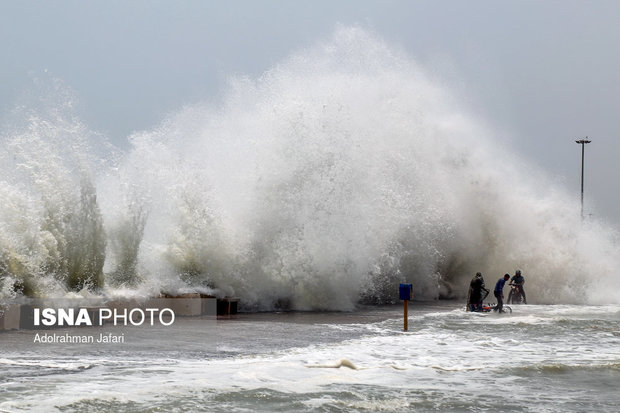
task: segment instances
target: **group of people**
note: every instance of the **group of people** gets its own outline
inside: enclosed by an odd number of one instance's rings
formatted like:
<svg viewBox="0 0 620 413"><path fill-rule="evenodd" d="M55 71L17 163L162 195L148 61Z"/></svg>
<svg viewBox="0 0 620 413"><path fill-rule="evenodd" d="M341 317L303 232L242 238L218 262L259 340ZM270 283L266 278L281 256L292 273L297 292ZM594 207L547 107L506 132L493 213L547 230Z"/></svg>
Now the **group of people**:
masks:
<svg viewBox="0 0 620 413"><path fill-rule="evenodd" d="M479 272L471 279L468 298L468 311L482 311L482 303L489 293L489 290L485 286L485 285L482 273ZM503 290L506 281L510 280L510 285L514 285L522 295L525 305L527 302L524 287L525 280L520 270L516 270L515 275L511 278L510 274L506 274L495 283L494 294L497 300L497 305L496 310L501 313L503 313L503 301L504 297Z"/></svg>

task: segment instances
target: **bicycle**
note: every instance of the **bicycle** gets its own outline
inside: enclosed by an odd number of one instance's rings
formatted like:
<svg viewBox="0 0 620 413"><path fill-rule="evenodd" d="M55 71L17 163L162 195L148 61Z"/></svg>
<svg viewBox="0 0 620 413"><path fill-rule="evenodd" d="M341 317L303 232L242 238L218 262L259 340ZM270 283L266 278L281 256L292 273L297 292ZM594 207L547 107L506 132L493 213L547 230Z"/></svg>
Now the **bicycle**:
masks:
<svg viewBox="0 0 620 413"><path fill-rule="evenodd" d="M506 302L508 303L515 304L521 304L525 303L525 300L522 289L522 286L516 284L510 283L511 288Z"/></svg>
<svg viewBox="0 0 620 413"><path fill-rule="evenodd" d="M486 312L497 311L497 304L483 304L481 312ZM503 310L504 312L512 314L512 310L510 306L509 306L505 304L503 306Z"/></svg>

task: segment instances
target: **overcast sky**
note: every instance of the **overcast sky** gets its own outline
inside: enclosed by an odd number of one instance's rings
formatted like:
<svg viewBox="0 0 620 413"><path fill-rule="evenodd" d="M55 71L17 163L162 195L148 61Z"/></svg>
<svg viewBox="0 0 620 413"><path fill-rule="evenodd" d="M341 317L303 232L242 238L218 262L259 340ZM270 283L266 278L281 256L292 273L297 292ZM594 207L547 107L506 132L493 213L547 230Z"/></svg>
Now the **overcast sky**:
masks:
<svg viewBox="0 0 620 413"><path fill-rule="evenodd" d="M511 143L523 157L545 168L579 196L581 151L574 141L587 135L593 140L586 148L586 212L608 220L620 229L620 165L620 46L620 0L461 1L415 0L286 1L262 0L234 1L66 1L44 2L7 0L0 2L0 79L0 111L7 113L30 86L33 78L46 72L62 80L80 96L80 115L90 128L104 133L116 144L127 147L127 137L134 131L153 128L170 112L199 101L217 101L230 75L258 76L292 53L330 36L338 24L363 26L401 49L467 99L476 113L502 134L497 138Z"/></svg>

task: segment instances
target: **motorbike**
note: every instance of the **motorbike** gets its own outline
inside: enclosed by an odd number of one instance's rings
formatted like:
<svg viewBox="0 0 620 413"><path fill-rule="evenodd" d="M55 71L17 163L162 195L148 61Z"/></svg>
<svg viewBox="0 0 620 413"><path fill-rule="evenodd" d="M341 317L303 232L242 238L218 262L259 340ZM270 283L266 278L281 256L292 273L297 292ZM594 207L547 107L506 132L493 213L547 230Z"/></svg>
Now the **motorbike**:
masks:
<svg viewBox="0 0 620 413"><path fill-rule="evenodd" d="M522 287L518 285L511 283L510 286L511 288L506 302L509 304L521 304L525 303L525 298L523 294Z"/></svg>

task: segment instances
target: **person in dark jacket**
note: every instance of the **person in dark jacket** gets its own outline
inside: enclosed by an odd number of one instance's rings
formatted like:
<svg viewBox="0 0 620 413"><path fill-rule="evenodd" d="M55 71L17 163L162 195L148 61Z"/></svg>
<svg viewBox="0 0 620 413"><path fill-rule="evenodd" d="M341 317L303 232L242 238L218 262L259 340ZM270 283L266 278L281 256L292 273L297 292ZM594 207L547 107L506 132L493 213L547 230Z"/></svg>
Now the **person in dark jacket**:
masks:
<svg viewBox="0 0 620 413"><path fill-rule="evenodd" d="M470 282L469 296L468 303L468 310L478 312L482 310L482 302L484 298L488 295L489 290L485 288L484 280L481 272L477 272ZM483 296L483 291L487 292Z"/></svg>
<svg viewBox="0 0 620 413"><path fill-rule="evenodd" d="M525 280L521 273L521 270L516 270L515 274L512 278L511 277L510 284L514 284L516 289L520 292L523 298L523 303L527 305L527 301L525 292L523 287L525 282Z"/></svg>
<svg viewBox="0 0 620 413"><path fill-rule="evenodd" d="M504 299L503 290L504 286L506 282L510 279L510 275L506 273L503 277L498 280L495 286L494 290L494 294L497 300L497 304L496 311L501 312L499 313L504 313L503 306L503 297Z"/></svg>

